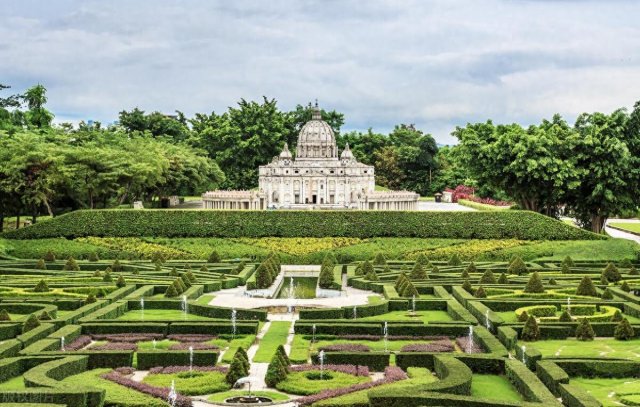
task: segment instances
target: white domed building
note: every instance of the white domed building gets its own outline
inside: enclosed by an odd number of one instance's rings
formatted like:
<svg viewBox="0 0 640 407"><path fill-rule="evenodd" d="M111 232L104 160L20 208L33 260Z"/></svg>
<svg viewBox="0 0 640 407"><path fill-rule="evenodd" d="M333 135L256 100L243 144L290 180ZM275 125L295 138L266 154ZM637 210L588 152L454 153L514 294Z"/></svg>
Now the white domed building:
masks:
<svg viewBox="0 0 640 407"><path fill-rule="evenodd" d="M205 209L344 209L379 210L416 210L419 197L416 193L405 191L375 191L375 167L358 162L347 145L339 155L333 130L326 122L321 119L320 111L317 106L313 110L312 119L304 125L299 134L295 159L286 144L279 156L273 158L271 163L259 167L259 187L257 191L213 191L203 194L203 205Z"/></svg>

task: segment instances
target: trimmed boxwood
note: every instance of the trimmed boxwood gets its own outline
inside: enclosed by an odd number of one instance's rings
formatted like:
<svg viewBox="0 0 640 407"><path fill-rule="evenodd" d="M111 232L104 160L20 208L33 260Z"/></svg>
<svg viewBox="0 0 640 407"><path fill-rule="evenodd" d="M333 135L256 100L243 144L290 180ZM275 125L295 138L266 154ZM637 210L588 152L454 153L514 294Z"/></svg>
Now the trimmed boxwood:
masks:
<svg viewBox="0 0 640 407"><path fill-rule="evenodd" d="M47 222L38 223L30 227L5 232L4 237L20 239L31 239L57 237L71 238L84 236L129 237L155 236L166 237L258 237L271 236L294 237L401 237L479 239L564 240L593 240L605 238L531 211L434 212L430 211L395 212L375 211L212 211L190 210L80 210L59 216Z"/></svg>
<svg viewBox="0 0 640 407"><path fill-rule="evenodd" d="M190 355L188 351L171 351L160 350L156 351L142 351L137 352L137 367L141 370L146 370L156 366L188 366L190 362ZM219 354L217 351L202 350L194 350L193 355L193 366L212 366L216 364Z"/></svg>
<svg viewBox="0 0 640 407"><path fill-rule="evenodd" d="M539 360L536 365L536 374L537 376L555 396L559 396L559 391L558 386L561 382L565 384L569 383L569 375L553 361L549 360Z"/></svg>
<svg viewBox="0 0 640 407"><path fill-rule="evenodd" d="M169 334L205 334L209 335L226 334L233 334L233 328L231 322L205 322L201 323L197 322L183 323L170 323L168 331ZM254 335L258 333L258 327L259 323L256 321L245 321L236 323L236 334L252 334Z"/></svg>
<svg viewBox="0 0 640 407"><path fill-rule="evenodd" d="M82 333L87 335L96 334L106 334L129 333L156 333L166 335L168 331L168 323L137 322L131 322L127 323L123 322L108 322L106 323L84 323L82 326Z"/></svg>
<svg viewBox="0 0 640 407"><path fill-rule="evenodd" d="M390 353L358 352L325 352L324 364L343 364L361 366L365 366L374 371L384 371L389 364L390 358ZM319 364L318 357L318 353L311 354L311 359L313 364Z"/></svg>

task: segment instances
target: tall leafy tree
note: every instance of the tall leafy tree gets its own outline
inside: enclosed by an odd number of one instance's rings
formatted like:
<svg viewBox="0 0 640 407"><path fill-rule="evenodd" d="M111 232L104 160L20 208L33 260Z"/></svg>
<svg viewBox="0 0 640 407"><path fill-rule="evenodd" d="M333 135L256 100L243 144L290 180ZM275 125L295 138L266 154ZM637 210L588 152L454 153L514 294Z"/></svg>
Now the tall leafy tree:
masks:
<svg viewBox="0 0 640 407"><path fill-rule="evenodd" d="M22 97L28 108L26 115L27 122L31 125L38 128L50 127L54 115L43 106L47 103L46 88L42 85L39 84L28 89L27 90Z"/></svg>

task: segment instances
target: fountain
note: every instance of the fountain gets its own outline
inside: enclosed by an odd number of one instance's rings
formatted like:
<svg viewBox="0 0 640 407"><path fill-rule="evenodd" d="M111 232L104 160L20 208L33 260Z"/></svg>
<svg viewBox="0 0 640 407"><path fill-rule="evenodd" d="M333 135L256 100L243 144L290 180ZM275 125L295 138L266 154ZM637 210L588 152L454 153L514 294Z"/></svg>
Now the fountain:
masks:
<svg viewBox="0 0 640 407"><path fill-rule="evenodd" d="M188 312L188 307L187 298L185 294L184 296L183 294L181 303L181 307L183 314L185 320Z"/></svg>
<svg viewBox="0 0 640 407"><path fill-rule="evenodd" d="M485 325L488 331L489 329L490 331L491 325L489 317L489 313L490 311L488 308L485 312Z"/></svg>
<svg viewBox="0 0 640 407"><path fill-rule="evenodd" d="M248 384L248 395L244 396L236 396L226 399L224 403L237 404L254 404L269 403L273 401L273 400L267 397L253 396L251 394L251 382L252 378L248 376L247 377L243 377L237 380L232 387L236 388L240 385Z"/></svg>
<svg viewBox="0 0 640 407"><path fill-rule="evenodd" d="M312 326L312 343L315 343L316 328L316 324L314 323Z"/></svg>
<svg viewBox="0 0 640 407"><path fill-rule="evenodd" d="M569 296L567 299L567 311L570 316L571 314L571 299Z"/></svg>
<svg viewBox="0 0 640 407"><path fill-rule="evenodd" d="M61 351L65 351L65 338L63 335L60 339L61 349Z"/></svg>
<svg viewBox="0 0 640 407"><path fill-rule="evenodd" d="M469 328L468 334L468 338L465 351L467 353L472 353L473 351L474 340L473 333L473 326L470 325Z"/></svg>
<svg viewBox="0 0 640 407"><path fill-rule="evenodd" d="M522 354L522 361L526 366L526 346L524 345L521 346Z"/></svg>
<svg viewBox="0 0 640 407"><path fill-rule="evenodd" d="M156 350L157 342L155 338L152 341L152 345L154 350Z"/></svg>
<svg viewBox="0 0 640 407"><path fill-rule="evenodd" d="M194 350L192 346L189 346L188 351L189 349L189 369L190 373L192 372L193 368L193 364Z"/></svg>
<svg viewBox="0 0 640 407"><path fill-rule="evenodd" d="M318 359L320 364L320 378L322 381L323 377L324 363L325 358L325 354L324 350L321 350L318 355Z"/></svg>
<svg viewBox="0 0 640 407"><path fill-rule="evenodd" d="M388 336L388 325L387 321L385 321L383 327L384 348L385 352L388 352L388 342L387 344Z"/></svg>
<svg viewBox="0 0 640 407"><path fill-rule="evenodd" d="M140 301L141 317L142 320L144 320L144 298L141 298Z"/></svg>
<svg viewBox="0 0 640 407"><path fill-rule="evenodd" d="M353 319L357 319L357 306L353 306Z"/></svg>
<svg viewBox="0 0 640 407"><path fill-rule="evenodd" d="M171 407L175 407L175 406L177 399L177 393L175 389L175 380L172 380L170 390L168 396L168 402Z"/></svg>
<svg viewBox="0 0 640 407"><path fill-rule="evenodd" d="M416 302L415 295L413 295L412 298L412 314L415 314L416 310Z"/></svg>
<svg viewBox="0 0 640 407"><path fill-rule="evenodd" d="M235 308L233 308L231 312L231 316L232 332L232 337L235 338L236 332L236 326L237 316L237 312Z"/></svg>

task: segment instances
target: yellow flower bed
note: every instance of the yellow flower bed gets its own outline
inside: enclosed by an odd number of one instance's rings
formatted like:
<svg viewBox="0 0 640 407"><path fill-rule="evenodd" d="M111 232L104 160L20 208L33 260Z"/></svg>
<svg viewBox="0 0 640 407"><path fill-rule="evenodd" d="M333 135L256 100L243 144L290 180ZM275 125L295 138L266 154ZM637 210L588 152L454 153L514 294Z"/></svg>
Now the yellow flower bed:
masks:
<svg viewBox="0 0 640 407"><path fill-rule="evenodd" d="M296 238L283 238L272 237L268 238L242 238L234 239L236 242L260 247L270 251L287 253L293 255L302 255L349 246L366 242L366 239L339 237L315 238L308 238L304 237Z"/></svg>
<svg viewBox="0 0 640 407"><path fill-rule="evenodd" d="M107 248L113 250L118 250L135 254L141 258L147 259L151 259L154 254L161 253L165 259L188 259L194 257L189 253L170 247L153 243L150 243L138 238L110 238L88 237L74 239L77 241L88 243L93 245Z"/></svg>
<svg viewBox="0 0 640 407"><path fill-rule="evenodd" d="M421 254L425 254L430 260L449 260L455 253L462 261L468 261L475 260L482 255L491 252L538 242L532 241L527 241L512 239L506 240L470 240L460 244L427 250L411 252L405 256L409 259L415 259Z"/></svg>

